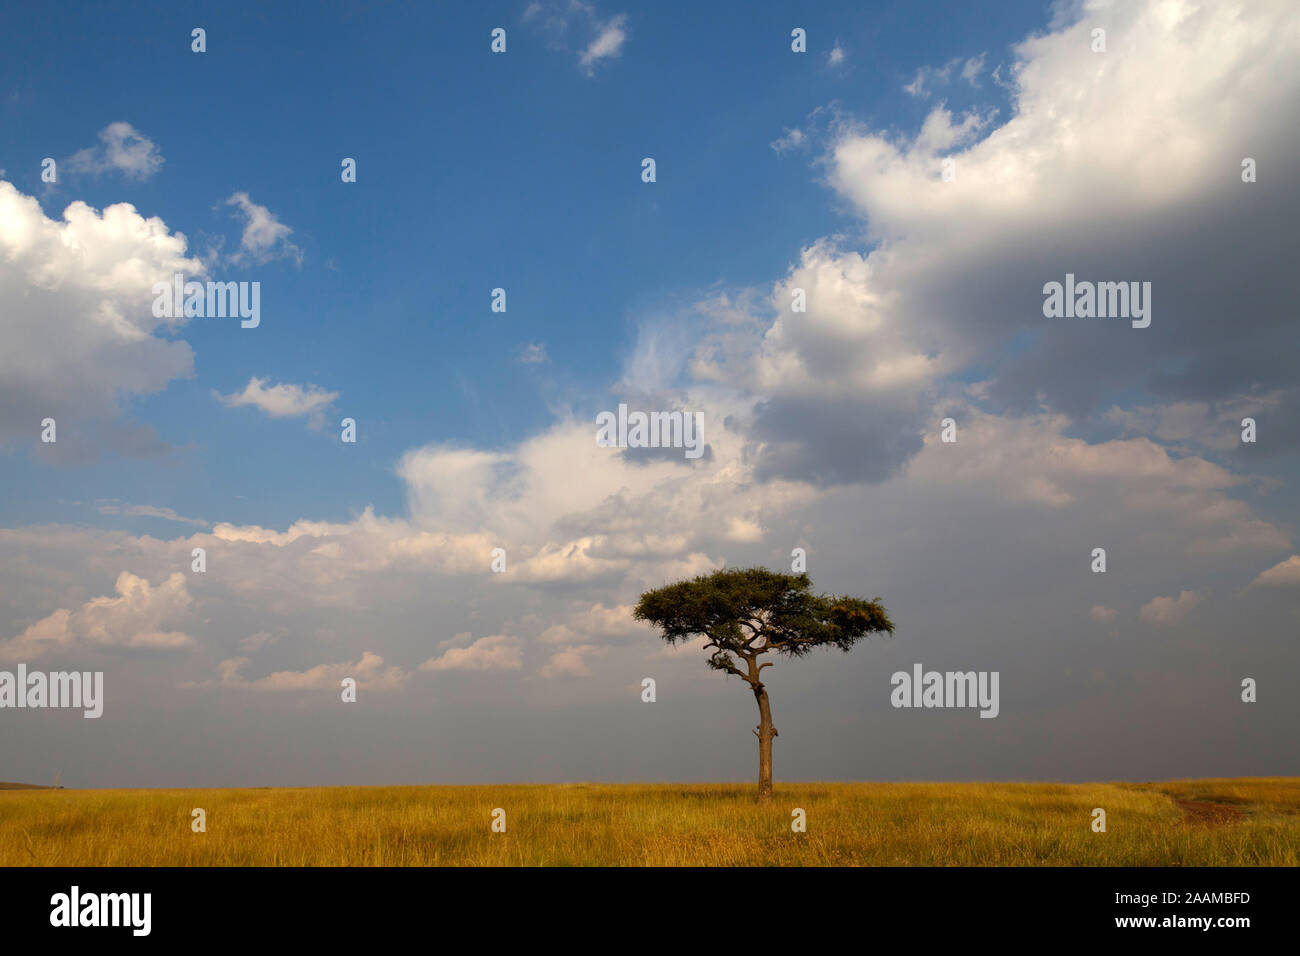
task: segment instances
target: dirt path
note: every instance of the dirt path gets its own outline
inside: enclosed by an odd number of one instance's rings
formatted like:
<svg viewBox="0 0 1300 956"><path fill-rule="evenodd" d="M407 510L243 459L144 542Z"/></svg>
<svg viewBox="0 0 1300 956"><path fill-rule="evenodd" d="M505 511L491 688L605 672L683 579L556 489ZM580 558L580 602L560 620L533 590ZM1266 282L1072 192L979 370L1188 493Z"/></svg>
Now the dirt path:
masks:
<svg viewBox="0 0 1300 956"><path fill-rule="evenodd" d="M1175 804L1183 811L1187 823L1208 826L1224 826L1237 822L1244 817L1244 813L1236 807L1223 804L1174 798Z"/></svg>

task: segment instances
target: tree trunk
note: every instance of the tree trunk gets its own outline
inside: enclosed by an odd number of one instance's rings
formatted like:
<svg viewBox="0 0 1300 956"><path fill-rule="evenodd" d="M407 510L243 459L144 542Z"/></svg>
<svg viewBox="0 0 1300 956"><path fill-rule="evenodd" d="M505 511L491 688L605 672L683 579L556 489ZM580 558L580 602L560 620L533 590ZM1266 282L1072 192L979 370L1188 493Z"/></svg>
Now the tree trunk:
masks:
<svg viewBox="0 0 1300 956"><path fill-rule="evenodd" d="M759 741L759 776L757 801L761 804L771 802L773 793L772 770L772 740L778 733L772 722L769 700L765 687L760 683L754 690L760 713L760 723L755 732Z"/></svg>

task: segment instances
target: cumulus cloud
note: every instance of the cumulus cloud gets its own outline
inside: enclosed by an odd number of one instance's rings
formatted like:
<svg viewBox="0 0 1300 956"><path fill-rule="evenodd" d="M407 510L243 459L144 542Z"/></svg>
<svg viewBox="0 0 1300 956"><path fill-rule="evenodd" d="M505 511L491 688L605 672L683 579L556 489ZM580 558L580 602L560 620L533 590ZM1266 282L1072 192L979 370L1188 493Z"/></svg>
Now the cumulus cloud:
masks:
<svg viewBox="0 0 1300 956"><path fill-rule="evenodd" d="M1300 173L1292 134L1274 118L1300 109L1300 75L1288 66L1300 52L1300 37L1287 28L1286 3L1267 1L1245 7L1131 3L1108 8L1108 55L1090 53L1088 23L1068 23L1016 46L1011 115L1003 120L986 108L956 114L939 104L910 137L878 132L850 120L836 121L825 160L830 184L861 213L869 251L857 251L844 237L827 237L807 247L753 319L766 330L759 341L727 324L701 336L692 367L697 376L750 392L756 399L750 432L761 478L782 477L827 484L885 480L918 452L923 412L962 375L978 369L991 410L1030 415L1044 406L1085 422L1113 404L1158 410L1168 434L1194 435L1223 450L1227 416L1266 408L1273 413L1267 454L1300 448L1300 391L1282 355L1289 353L1288 304L1300 295L1300 276L1280 264L1300 250L1293 223L1300 213L1300 195L1281 186ZM1068 274L1097 281L1150 281L1153 291L1151 327L1134 330L1126 320L1045 320L1042 288ZM1243 186L1238 167L1248 145L1281 165L1275 187ZM979 57L952 60L933 75L978 74ZM1251 322L1225 337L1223 315L1251 314ZM806 313L792 309L797 289L806 296ZM944 181L944 160L953 160L956 178ZM1213 251L1203 248L1206 234L1220 237ZM1198 403L1212 419L1192 420ZM1268 275L1267 281L1241 282L1243 275Z"/></svg>
<svg viewBox="0 0 1300 956"><path fill-rule="evenodd" d="M65 161L65 167L73 171L97 174L116 170L128 178L142 181L150 178L160 170L164 160L157 145L126 122L118 121L110 124L99 132L100 145L81 150Z"/></svg>
<svg viewBox="0 0 1300 956"><path fill-rule="evenodd" d="M549 679L590 677L594 674L589 666L592 659L604 656L607 652L607 648L591 645L580 645L564 648L555 652L540 669L539 676Z"/></svg>
<svg viewBox="0 0 1300 956"><path fill-rule="evenodd" d="M832 181L862 212L879 247L868 256L873 291L891 304L888 321L938 333L949 363L986 363L995 373L989 396L1005 406L1027 411L1045 400L1077 417L1088 414L1108 396L1141 389L1166 401L1230 399L1251 390L1287 389L1290 409L1298 402L1293 381L1271 357L1282 349L1284 303L1298 292L1295 274L1278 270L1264 283L1242 283L1238 277L1270 270L1278 246L1294 250L1295 190L1241 191L1240 162L1246 148L1275 157L1288 181L1299 170L1291 133L1271 119L1300 107L1300 76L1287 66L1300 50L1282 1L1243 6L1137 3L1108 7L1109 50L1104 57L1090 53L1086 21L1025 41L1016 48L1014 112L1002 125L981 127L979 139L949 141L971 118L956 120L936 109L919 135L901 143L876 133L848 129L831 151ZM1136 331L1123 323L1043 319L1041 286L1069 272L1081 277L1151 281L1154 301L1152 327ZM1238 334L1224 336L1224 314L1248 314L1257 318ZM956 180L942 181L940 157L955 160ZM1209 254L1197 236L1217 235L1216 254ZM1181 104L1174 113L1161 106L1172 97Z"/></svg>
<svg viewBox="0 0 1300 956"><path fill-rule="evenodd" d="M1169 626L1181 623L1193 609L1201 603L1202 596L1195 591L1185 590L1175 597L1158 596L1138 609L1140 618L1149 623L1160 626Z"/></svg>
<svg viewBox="0 0 1300 956"><path fill-rule="evenodd" d="M691 369L698 378L753 390L758 396L751 425L759 477L808 480L823 484L886 479L921 447L922 418L936 378L950 366L936 341L926 340L907 325L889 320L888 300L871 289L871 264L859 253L839 250L831 240L823 240L803 250L799 264L774 288L769 302L777 316L760 339L726 330L705 338L695 353ZM791 306L801 298L806 311L794 312Z"/></svg>
<svg viewBox="0 0 1300 956"><path fill-rule="evenodd" d="M522 645L518 638L506 635L494 635L472 640L471 633L465 632L448 641L447 649L439 656L428 659L419 666L420 671L476 670L519 670L522 666Z"/></svg>
<svg viewBox="0 0 1300 956"><path fill-rule="evenodd" d="M1289 587L1300 586L1300 555L1293 555L1259 574L1252 582L1252 586L1265 587Z"/></svg>
<svg viewBox="0 0 1300 956"><path fill-rule="evenodd" d="M114 647L174 650L193 646L195 640L183 631L166 629L189 613L192 603L182 572L173 573L159 584L151 586L148 580L124 570L116 580L116 597L99 597L87 602L77 609L60 609L28 627L20 634L0 644L0 659L9 660L35 658L52 652L91 647Z"/></svg>
<svg viewBox="0 0 1300 956"><path fill-rule="evenodd" d="M578 602L569 609L565 622L551 625L540 636L540 641L545 644L568 643L577 644L606 642L611 640L628 639L637 640L655 632L650 625L633 619L633 606L629 604L608 607L601 603L590 604Z"/></svg>
<svg viewBox="0 0 1300 956"><path fill-rule="evenodd" d="M730 540L734 534L746 534L751 523L761 525L763 508L798 499L800 492L786 483L744 487L744 494L737 494L738 484L749 480L739 468L683 469L679 459L631 462L616 449L596 446L594 423L568 420L525 441L508 452L487 452L433 445L407 453L397 468L407 485L411 519L419 525L461 535L487 533L515 543L509 558L512 581L590 580L629 573L651 576L712 566L716 561L699 550L710 540ZM716 451L727 457L741 453L739 437L718 429ZM724 408L698 404L709 422L721 423L726 414Z"/></svg>
<svg viewBox="0 0 1300 956"><path fill-rule="evenodd" d="M1128 408L1113 406L1106 412L1105 419L1121 427L1125 433L1149 435L1169 444L1222 451L1237 448L1241 442L1242 419L1275 409L1281 403L1282 393L1274 392L1268 395L1237 396L1225 401L1211 402L1185 400L1157 406L1141 405Z"/></svg>
<svg viewBox="0 0 1300 956"><path fill-rule="evenodd" d="M720 454L698 473L664 461L632 466L614 450L596 447L592 422L566 422L497 453L432 445L406 454L396 469L407 488L407 515L379 517L369 508L349 522L296 521L283 530L220 522L209 531L167 541L126 536L100 545L77 536L0 532L0 553L38 555L35 541L65 553L124 554L144 567L183 567L193 547L204 547L224 572L208 584L229 600L261 609L259 620L292 622L307 609L417 606L432 582L459 602L472 595L493 609L495 633L476 640L465 630L419 666L425 671L524 666L525 633L547 650L545 676L585 675L608 649L653 645L651 628L632 619L630 601L640 590L719 567L732 558L783 543L771 557L788 560L789 545L815 529L824 537L844 522L827 514L888 515L869 537L881 560L924 577L937 561L933 551L910 553L917 530L931 520L929 502L947 502L958 516L974 537L964 547L985 548L981 534L1006 535L1005 525L1050 529L1051 540L1088 529L1137 562L1176 553L1213 567L1229 567L1235 555L1269 555L1289 545L1288 537L1232 495L1244 479L1205 459L1176 457L1147 439L1118 439L1094 444L1066 435L1067 420L1059 414L1010 419L958 406L959 441L950 446L929 435L907 468L879 486L820 490L811 483L757 480L744 435L723 426L715 436ZM522 597L521 588L547 598L537 626L506 621ZM506 574L488 572L493 547L509 542ZM596 599L554 601L575 586ZM858 541L855 561L869 561ZM1164 613L1158 601L1144 616Z"/></svg>
<svg viewBox="0 0 1300 956"><path fill-rule="evenodd" d="M171 281L173 274L203 275L203 263L186 255L186 236L172 232L160 218L143 218L130 203L114 204L99 212L80 201L69 204L60 221L47 218L34 198L21 194L12 184L0 181L0 301L4 301L5 317L0 326L0 446L22 442L47 461L78 462L92 459L105 449L136 457L160 454L167 449L153 428L122 421L122 401L161 390L172 380L192 374L194 357L188 343L165 336L187 320L152 315L153 283ZM56 419L58 440L48 444L37 441L33 425L48 417Z"/></svg>
<svg viewBox="0 0 1300 956"><path fill-rule="evenodd" d="M214 395L228 407L252 406L260 409L273 418L307 417L310 427L317 429L323 427L326 412L339 396L339 392L332 392L311 383L304 386L293 384L266 385L267 379L254 376L249 381L242 392L223 395L214 391Z"/></svg>

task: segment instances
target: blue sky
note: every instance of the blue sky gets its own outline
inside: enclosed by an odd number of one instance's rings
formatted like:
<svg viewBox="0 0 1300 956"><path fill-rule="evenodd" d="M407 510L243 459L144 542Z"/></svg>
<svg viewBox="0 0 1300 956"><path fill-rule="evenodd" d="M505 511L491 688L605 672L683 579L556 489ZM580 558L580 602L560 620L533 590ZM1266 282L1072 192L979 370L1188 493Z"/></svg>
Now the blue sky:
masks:
<svg viewBox="0 0 1300 956"><path fill-rule="evenodd" d="M691 5L628 11L626 23L636 42L588 76L578 59L593 26L577 11L563 40L523 15L527 5L378 5L375 9L222 8L177 4L10 10L4 44L5 103L0 145L10 177L55 217L73 197L99 208L123 201L182 230L195 246L238 243L239 224L220 202L242 190L291 228L304 260L219 269L221 279L261 280L266 319L257 331L235 336L227 325L195 323L183 332L196 351L195 375L129 402L130 413L180 450L167 465L116 458L55 475L18 457L10 460L20 491L0 504L6 520L103 520L70 502L119 497L141 487L179 513L277 525L309 512L341 521L357 510L356 488L382 512L399 508L402 488L386 474L406 447L438 439L496 447L519 439L550 421L547 405L601 408L645 317L674 310L712 287L759 284L794 262L800 248L821 236L862 227L829 196L807 152L778 153L768 145L828 103L887 129L907 130L924 118L924 104L901 89L924 66L987 51L989 72L1023 33L1046 23L1039 4L1001 4L998 13L907 3L827 7L796 18L809 35L807 56L791 54L789 5L768 3L695 11ZM336 408L360 421L360 454L341 454L334 437L217 404L210 391L238 392L253 374L277 382L312 382L342 394ZM93 145L96 130L123 119L160 146L166 162L147 182L81 175L43 192L39 162ZM949 101L1004 103L1007 94L984 76L979 87L950 83ZM520 367L519 350L540 343L552 361L544 369ZM341 184L338 164L345 155L359 160L358 183ZM191 53L189 31L197 24L208 31L207 53ZM489 312L490 289L507 288L508 313ZM489 32L507 28L507 54L490 54ZM656 157L658 183L640 182L642 157ZM268 452L253 459L237 452L249 442ZM849 52L840 66L826 62L836 45Z"/></svg>
<svg viewBox="0 0 1300 956"><path fill-rule="evenodd" d="M80 767L74 786L550 779L748 779L751 702L689 647L670 654L629 613L642 589L727 565L785 566L799 546L820 589L882 597L900 628L895 641L773 669L779 778L1106 778L1294 771L1296 675L1300 418L1294 326L1300 51L1288 0L1231 8L1185 2L702 4L549 1L511 4L65 5L0 13L0 660L104 669L111 693L101 722L3 713L24 731L0 741L0 778L44 780L54 762ZM916 663L1002 672L999 719L892 710L888 677ZM698 461L595 447L595 416L620 404L701 413L710 454ZM161 323L150 315L151 285L190 260L210 279L261 283L261 325L211 317ZM1043 286L1065 278L1152 283L1152 323L1045 317ZM1255 706L1238 699L1243 676L1273 679ZM358 676L363 697L351 711L337 699L340 678ZM669 706L646 710L638 692L648 673ZM59 442L38 441L44 416L57 417ZM1096 546L1108 548L1110 571L1088 570ZM507 574L488 569L496 546L510 555ZM342 418L356 419L358 442L340 442ZM507 30L507 53L489 51L494 27ZM1240 440L1242 418L1258 421L1258 442ZM358 182L340 180L343 158L356 158ZM507 312L490 311L492 289L506 289ZM793 28L806 30L807 53L791 51Z"/></svg>

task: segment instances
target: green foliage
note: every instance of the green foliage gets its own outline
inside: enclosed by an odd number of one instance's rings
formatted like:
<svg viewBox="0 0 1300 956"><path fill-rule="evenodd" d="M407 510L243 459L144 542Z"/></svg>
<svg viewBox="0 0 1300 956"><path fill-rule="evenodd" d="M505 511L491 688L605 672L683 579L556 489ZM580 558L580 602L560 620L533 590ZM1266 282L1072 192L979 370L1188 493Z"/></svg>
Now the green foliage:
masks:
<svg viewBox="0 0 1300 956"><path fill-rule="evenodd" d="M703 635L714 650L709 666L748 677L734 665L737 655L751 662L757 656L769 652L800 657L815 648L833 646L847 652L858 641L873 634L893 633L894 626L879 598L868 601L857 597L813 594L808 574L781 574L762 568L726 569L643 593L633 615L659 628L663 639L671 645Z"/></svg>

